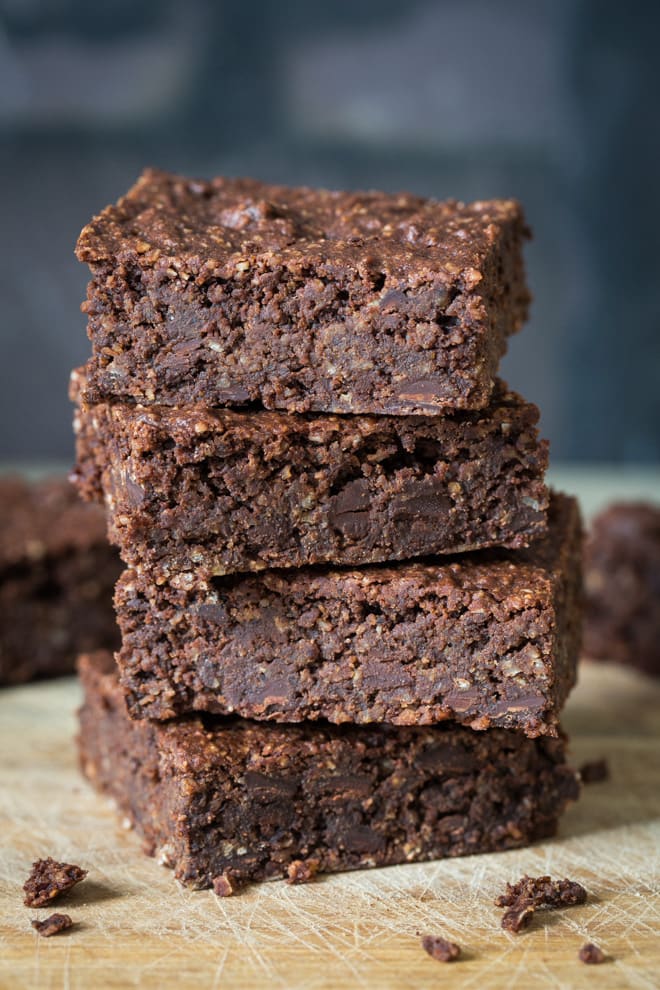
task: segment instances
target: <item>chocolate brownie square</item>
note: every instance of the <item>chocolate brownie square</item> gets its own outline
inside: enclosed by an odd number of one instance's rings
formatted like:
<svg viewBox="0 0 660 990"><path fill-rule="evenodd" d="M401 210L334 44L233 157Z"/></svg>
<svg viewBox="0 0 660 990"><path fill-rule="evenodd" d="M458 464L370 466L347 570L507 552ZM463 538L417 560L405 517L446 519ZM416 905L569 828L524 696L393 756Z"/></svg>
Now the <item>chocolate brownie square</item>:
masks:
<svg viewBox="0 0 660 990"><path fill-rule="evenodd" d="M82 650L116 647L119 640L112 600L114 585L121 571L118 553L108 544L102 507L83 503L66 478L49 478L35 483L13 476L0 479L0 684L15 684L42 677L73 673L76 655Z"/></svg>
<svg viewBox="0 0 660 990"><path fill-rule="evenodd" d="M247 881L298 875L300 863L312 864L309 872L333 872L520 847L555 833L560 815L579 790L576 774L565 763L564 738L527 738L523 733L497 729L479 733L451 723L425 727L358 726L303 723L283 726L241 719L197 715L165 723L130 720L109 654L81 658L80 669L85 698L80 713L80 758L83 771L96 788L113 797L156 857L174 869L176 878L193 887L214 887L223 897Z"/></svg>
<svg viewBox="0 0 660 990"><path fill-rule="evenodd" d="M508 336L522 327L529 301L522 261L522 245L528 234L519 205L507 199L467 204L376 192L348 193L269 185L249 179L218 178L206 183L148 169L117 205L107 207L82 230L77 247L77 258L89 265L92 275L85 308L94 353L87 367L86 399L97 402L108 398L182 406L198 402L211 407L258 403L270 409L350 413L433 414L449 409L477 409L487 406Z"/></svg>

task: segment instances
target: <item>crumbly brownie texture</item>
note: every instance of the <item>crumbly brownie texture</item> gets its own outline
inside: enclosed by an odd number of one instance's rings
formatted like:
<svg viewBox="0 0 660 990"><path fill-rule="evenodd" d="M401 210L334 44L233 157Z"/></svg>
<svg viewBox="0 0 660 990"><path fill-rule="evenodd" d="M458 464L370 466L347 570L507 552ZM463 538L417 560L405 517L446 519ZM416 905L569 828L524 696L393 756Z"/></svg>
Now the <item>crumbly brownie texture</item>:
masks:
<svg viewBox="0 0 660 990"><path fill-rule="evenodd" d="M443 962L450 962L459 958L461 951L458 945L438 936L425 935L422 939L422 946L427 953L435 960Z"/></svg>
<svg viewBox="0 0 660 990"><path fill-rule="evenodd" d="M158 584L183 571L194 570L207 576L320 563L361 564L494 546L523 547L545 532L548 493L542 479L547 465L547 444L537 438L538 410L499 384L488 410L433 417L305 416L268 411L250 412L105 404L79 408L76 417L78 463L74 477L85 498L106 498L110 536L128 565L147 571Z"/></svg>
<svg viewBox="0 0 660 990"><path fill-rule="evenodd" d="M592 659L616 661L634 666L650 674L660 676L660 506L643 503L614 503L594 519L585 547L585 599L584 654Z"/></svg>
<svg viewBox="0 0 660 990"><path fill-rule="evenodd" d="M87 876L87 871L76 865L59 862L50 857L38 860L33 863L31 872L23 888L25 895L24 904L33 907L40 907L48 904L80 882Z"/></svg>
<svg viewBox="0 0 660 990"><path fill-rule="evenodd" d="M43 920L35 919L31 921L31 925L38 933L41 937L50 937L58 934L72 927L74 923L69 915L59 913L55 913Z"/></svg>
<svg viewBox="0 0 660 990"><path fill-rule="evenodd" d="M116 205L108 207L81 232L76 254L93 271L85 309L94 352L88 366L87 395L91 402L111 397L181 406L198 401L212 407L255 402L290 411L421 414L452 408L481 408L487 405L507 336L522 327L529 306L521 250L528 233L518 204L510 200L467 204L380 193L344 193L266 185L252 180L220 178L200 183L149 169Z"/></svg>
<svg viewBox="0 0 660 990"><path fill-rule="evenodd" d="M15 684L41 677L73 673L76 655L82 650L116 647L119 639L112 603L113 587L121 571L118 553L108 544L104 513L99 506L85 505L65 478L48 479L34 484L16 477L0 479L0 684Z"/></svg>
<svg viewBox="0 0 660 990"><path fill-rule="evenodd" d="M514 884L508 884L505 894L498 896L495 902L496 906L507 908L502 918L501 925L504 929L517 933L528 928L537 909L547 907L568 907L583 904L587 898L587 892L581 884L567 879L556 881L547 876L533 878L526 875Z"/></svg>
<svg viewBox="0 0 660 990"><path fill-rule="evenodd" d="M578 796L577 775L564 764L564 739L528 739L522 733L496 729L482 734L448 723L433 727L337 726L326 724L279 725L200 715L165 723L130 721L110 656L96 654L79 662L85 700L80 712L80 755L83 772L98 789L112 796L143 837L150 851L175 870L176 877L187 884L205 888L221 877L218 894L247 881L289 877L292 861L315 862L320 872L333 872L519 847L555 833L559 817L568 802Z"/></svg>
<svg viewBox="0 0 660 990"><path fill-rule="evenodd" d="M494 726L521 729L531 736L556 733L557 716L575 679L580 634L580 520L575 500L553 495L549 536L525 551L490 551L460 557L351 570L317 569L275 571L198 581L191 571L159 587L147 576L128 569L118 583L115 598L122 640L118 658L131 716L162 719L192 711L209 711L282 721L325 718L333 722L423 724L451 718L481 730Z"/></svg>

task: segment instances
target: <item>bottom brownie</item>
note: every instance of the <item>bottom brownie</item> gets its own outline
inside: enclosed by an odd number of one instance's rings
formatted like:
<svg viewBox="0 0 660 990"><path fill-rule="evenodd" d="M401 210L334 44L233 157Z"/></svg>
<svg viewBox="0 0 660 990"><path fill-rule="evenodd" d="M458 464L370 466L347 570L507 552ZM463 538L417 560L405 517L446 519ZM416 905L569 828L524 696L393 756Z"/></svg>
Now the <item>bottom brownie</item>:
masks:
<svg viewBox="0 0 660 990"><path fill-rule="evenodd" d="M34 483L18 477L0 478L0 685L22 683L38 678L74 673L76 655L87 650L118 647L119 637L113 606L113 588L121 570L118 554L108 543L105 531L105 517L101 507L83 503L65 477L50 478Z"/></svg>
<svg viewBox="0 0 660 990"><path fill-rule="evenodd" d="M290 866L303 860L313 871L332 872L515 848L555 833L560 814L579 791L576 775L565 763L565 741L561 738L529 738L516 731L497 729L479 732L447 722L425 727L360 726L300 723L285 725L206 715L159 723L130 721L110 654L83 656L79 663L85 698L80 713L80 755L83 772L97 788L111 795L145 840L149 851L175 870L175 876L188 885L230 891L232 883L291 876Z"/></svg>

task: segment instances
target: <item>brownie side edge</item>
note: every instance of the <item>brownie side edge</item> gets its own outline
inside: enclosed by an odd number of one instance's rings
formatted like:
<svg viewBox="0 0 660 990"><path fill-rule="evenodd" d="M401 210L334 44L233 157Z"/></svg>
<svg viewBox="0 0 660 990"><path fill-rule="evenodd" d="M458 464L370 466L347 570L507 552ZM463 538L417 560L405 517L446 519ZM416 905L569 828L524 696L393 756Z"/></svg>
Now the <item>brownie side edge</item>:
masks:
<svg viewBox="0 0 660 990"><path fill-rule="evenodd" d="M537 438L537 409L499 384L491 405L483 412L440 417L347 417L206 409L198 406L181 409L135 407L128 404L80 405L76 411L77 453L76 482L83 497L106 500L110 536L129 566L147 568L159 584L178 572L193 570L208 577L227 573L324 563L361 564L459 552L493 546L524 547L546 531L548 492L543 480L547 459L547 443Z"/></svg>

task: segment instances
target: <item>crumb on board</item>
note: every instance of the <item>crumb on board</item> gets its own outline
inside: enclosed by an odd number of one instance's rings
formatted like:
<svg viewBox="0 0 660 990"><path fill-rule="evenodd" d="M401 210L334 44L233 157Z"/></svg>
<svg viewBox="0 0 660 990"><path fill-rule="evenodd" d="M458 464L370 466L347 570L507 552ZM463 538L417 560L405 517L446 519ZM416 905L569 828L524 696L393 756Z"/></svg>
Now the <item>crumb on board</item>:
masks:
<svg viewBox="0 0 660 990"><path fill-rule="evenodd" d="M307 883L314 879L318 871L320 863L317 860L311 859L309 860L295 860L290 863L287 869L287 876L286 883L294 885Z"/></svg>
<svg viewBox="0 0 660 990"><path fill-rule="evenodd" d="M591 965L600 964L605 961L605 956L603 952L598 946L593 943L587 943L578 951L578 957L581 962Z"/></svg>
<svg viewBox="0 0 660 990"><path fill-rule="evenodd" d="M606 759L601 758L596 760L586 762L580 767L579 772L580 777L583 784L587 785L608 780L610 776L609 766Z"/></svg>
<svg viewBox="0 0 660 990"><path fill-rule="evenodd" d="M219 897L225 897L232 896L236 891L236 885L232 881L232 879L226 872L213 879L212 885L214 893Z"/></svg>
<svg viewBox="0 0 660 990"><path fill-rule="evenodd" d="M422 939L422 946L427 953L435 960L443 962L450 962L459 958L461 951L458 945L450 941L438 936L425 935Z"/></svg>
<svg viewBox="0 0 660 990"><path fill-rule="evenodd" d="M38 933L42 937L50 937L58 934L72 927L74 923L68 914L55 913L44 919L33 919L30 924Z"/></svg>
<svg viewBox="0 0 660 990"><path fill-rule="evenodd" d="M76 865L59 862L49 857L34 862L29 876L23 887L25 895L24 904L31 907L40 907L46 905L73 887L87 876L87 871Z"/></svg>
<svg viewBox="0 0 660 990"><path fill-rule="evenodd" d="M581 884L567 879L555 881L549 875L533 878L526 875L514 884L507 884L506 892L495 899L496 906L507 908L502 918L501 924L504 929L517 933L529 927L536 909L543 907L568 907L584 903L587 898L587 892Z"/></svg>

